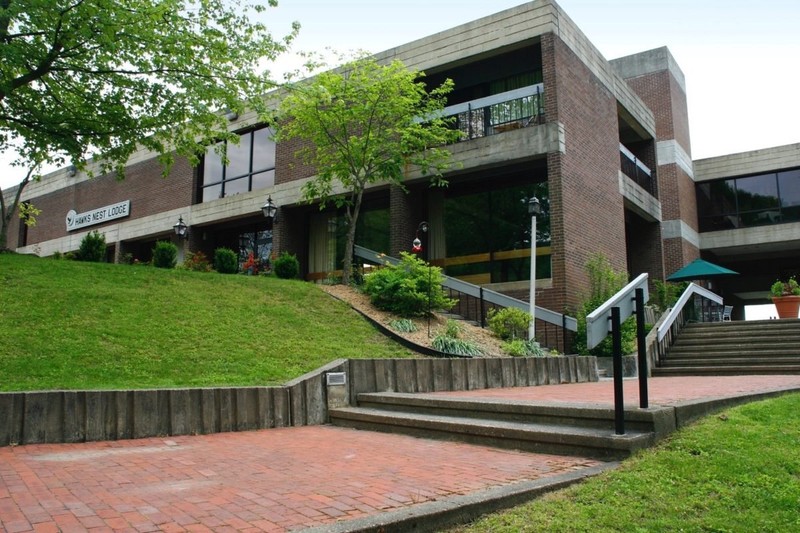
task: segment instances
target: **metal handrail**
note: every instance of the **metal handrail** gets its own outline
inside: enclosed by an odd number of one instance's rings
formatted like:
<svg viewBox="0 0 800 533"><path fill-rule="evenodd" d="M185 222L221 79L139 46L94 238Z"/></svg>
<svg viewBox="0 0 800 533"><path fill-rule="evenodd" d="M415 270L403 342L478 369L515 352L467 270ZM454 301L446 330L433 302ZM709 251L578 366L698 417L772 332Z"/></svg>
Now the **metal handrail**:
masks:
<svg viewBox="0 0 800 533"><path fill-rule="evenodd" d="M515 307L527 311L529 310L529 303L464 281L459 279L443 275L443 287L447 288L501 307ZM535 305L536 319L562 327L569 331L576 332L578 324L576 319ZM354 255L375 263L396 265L400 262L398 259L355 245L354 250Z"/></svg>
<svg viewBox="0 0 800 533"><path fill-rule="evenodd" d="M659 325L657 332L657 339L660 343L670 330L673 325L682 312L684 307L689 301L692 296L696 294L701 297L708 299L720 305L723 305L723 298L715 293L693 283L690 283L669 313L663 323Z"/></svg>

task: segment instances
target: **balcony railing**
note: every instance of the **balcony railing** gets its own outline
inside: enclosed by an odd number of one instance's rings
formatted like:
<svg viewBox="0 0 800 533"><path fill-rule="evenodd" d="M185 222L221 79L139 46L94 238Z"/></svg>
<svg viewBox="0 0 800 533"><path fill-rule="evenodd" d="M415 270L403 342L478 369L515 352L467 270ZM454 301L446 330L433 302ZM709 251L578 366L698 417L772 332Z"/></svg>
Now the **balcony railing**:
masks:
<svg viewBox="0 0 800 533"><path fill-rule="evenodd" d="M465 141L525 127L542 122L544 114L542 97L543 89L543 84L537 84L447 107L443 111L443 115L449 117L455 117L454 127L461 131L462 135L461 140Z"/></svg>
<svg viewBox="0 0 800 533"><path fill-rule="evenodd" d="M622 172L637 183L641 187L651 194L654 198L658 198L657 182L651 170L621 143L620 144L620 163Z"/></svg>

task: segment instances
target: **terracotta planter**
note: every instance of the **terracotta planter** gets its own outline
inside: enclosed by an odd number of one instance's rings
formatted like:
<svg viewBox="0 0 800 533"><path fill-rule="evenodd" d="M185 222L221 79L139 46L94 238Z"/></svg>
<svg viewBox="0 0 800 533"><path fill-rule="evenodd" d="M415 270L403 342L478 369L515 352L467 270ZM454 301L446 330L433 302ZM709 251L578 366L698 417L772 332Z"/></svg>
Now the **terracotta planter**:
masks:
<svg viewBox="0 0 800 533"><path fill-rule="evenodd" d="M773 303L775 304L779 318L783 319L788 318L792 318L797 319L800 308L800 296L790 295L791 296L772 297Z"/></svg>

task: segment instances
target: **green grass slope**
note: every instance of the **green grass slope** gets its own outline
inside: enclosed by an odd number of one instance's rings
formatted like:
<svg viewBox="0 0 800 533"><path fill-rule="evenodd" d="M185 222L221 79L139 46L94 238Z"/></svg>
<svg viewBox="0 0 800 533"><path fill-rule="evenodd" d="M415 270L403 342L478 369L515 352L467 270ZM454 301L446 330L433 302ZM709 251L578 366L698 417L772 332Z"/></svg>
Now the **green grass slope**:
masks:
<svg viewBox="0 0 800 533"><path fill-rule="evenodd" d="M706 418L682 429L654 448L643 451L617 469L513 509L485 517L468 526L453 528L450 533L588 532L800 532L800 426L797 422L800 409L800 394L791 394L778 398L740 406Z"/></svg>
<svg viewBox="0 0 800 533"><path fill-rule="evenodd" d="M203 386L275 385L299 376L337 358L409 357L413 354L384 337L346 305L335 300L309 283L272 278L159 269L151 267L85 263L0 253L0 390L104 389Z"/></svg>

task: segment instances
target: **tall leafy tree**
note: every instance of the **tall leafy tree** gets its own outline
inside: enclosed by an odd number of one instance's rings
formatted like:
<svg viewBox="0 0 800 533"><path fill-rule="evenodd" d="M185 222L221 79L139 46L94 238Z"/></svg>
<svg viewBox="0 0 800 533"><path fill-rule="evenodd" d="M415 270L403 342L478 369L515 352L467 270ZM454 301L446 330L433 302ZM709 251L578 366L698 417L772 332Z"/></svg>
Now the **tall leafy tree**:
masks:
<svg viewBox="0 0 800 533"><path fill-rule="evenodd" d="M288 87L287 94L280 104L277 137L279 141L298 139L302 146L296 155L304 162L316 168L317 174L303 186L303 197L308 201L319 201L321 210L331 203L344 210L347 228L342 283L349 284L356 228L365 189L371 184L382 182L402 186L409 168L417 168L430 177L432 185L445 185L442 173L450 164L450 153L444 145L458 139L458 132L447 126L449 121L441 115L448 94L454 86L450 80L438 87L428 89L423 81L424 73L409 69L399 59L383 66L373 58L361 56L336 69L324 72L311 79Z"/></svg>
<svg viewBox="0 0 800 533"><path fill-rule="evenodd" d="M18 187L16 197L7 204L0 194L0 250L5 249L8 224L26 185L36 177L42 163L71 164L87 169L86 160L93 157L93 172L123 171L126 160L140 147L159 153L166 174L176 155L188 157L193 163L210 140L233 139L221 110L243 111L244 107L263 109L262 93L274 86L263 66L281 53L300 28L296 23L285 38L274 39L263 23L254 22L250 15L265 10L264 2L254 6L239 0L0 0L0 151L14 154L14 164L28 169L27 176ZM21 214L31 223L31 210ZM277 6L277 0L268 0L268 6Z"/></svg>

